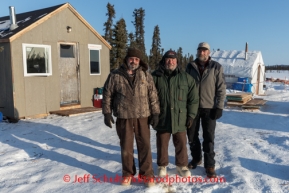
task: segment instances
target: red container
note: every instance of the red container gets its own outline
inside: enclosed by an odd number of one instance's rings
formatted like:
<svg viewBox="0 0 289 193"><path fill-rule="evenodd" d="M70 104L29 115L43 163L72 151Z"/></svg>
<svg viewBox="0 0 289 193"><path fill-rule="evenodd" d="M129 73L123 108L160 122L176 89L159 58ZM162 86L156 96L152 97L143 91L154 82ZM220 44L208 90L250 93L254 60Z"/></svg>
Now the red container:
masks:
<svg viewBox="0 0 289 193"><path fill-rule="evenodd" d="M99 99L95 100L94 98L94 107L98 108L102 108L102 99Z"/></svg>
<svg viewBox="0 0 289 193"><path fill-rule="evenodd" d="M97 108L102 108L102 99L99 98L97 94L94 95L93 106Z"/></svg>

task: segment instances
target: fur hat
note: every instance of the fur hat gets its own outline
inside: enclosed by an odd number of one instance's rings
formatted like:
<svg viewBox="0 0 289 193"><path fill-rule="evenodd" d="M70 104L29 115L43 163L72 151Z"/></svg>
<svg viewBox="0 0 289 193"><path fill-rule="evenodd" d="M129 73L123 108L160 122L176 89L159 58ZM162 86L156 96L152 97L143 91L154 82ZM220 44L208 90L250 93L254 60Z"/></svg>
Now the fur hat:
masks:
<svg viewBox="0 0 289 193"><path fill-rule="evenodd" d="M127 65L127 59L130 57L136 57L140 59L140 66L145 67L143 68L148 69L148 65L144 62L143 62L142 58L142 54L141 51L136 48L131 47L127 49L127 52L125 57L123 61L125 65L126 63Z"/></svg>

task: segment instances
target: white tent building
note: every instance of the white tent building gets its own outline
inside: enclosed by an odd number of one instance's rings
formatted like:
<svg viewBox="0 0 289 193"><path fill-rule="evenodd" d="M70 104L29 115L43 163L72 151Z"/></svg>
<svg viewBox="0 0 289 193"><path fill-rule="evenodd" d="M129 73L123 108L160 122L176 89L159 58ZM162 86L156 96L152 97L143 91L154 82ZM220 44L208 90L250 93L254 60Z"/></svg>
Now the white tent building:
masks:
<svg viewBox="0 0 289 193"><path fill-rule="evenodd" d="M232 84L238 82L238 78L248 78L249 81L248 84L252 84L251 92L257 95L264 94L263 84L265 77L265 68L261 52L259 51L238 51L234 50L230 51L221 50L219 51L211 51L211 56L212 60L219 62L223 66L224 70L225 77L227 85L227 88L232 88ZM240 84L244 84L244 82L240 82Z"/></svg>

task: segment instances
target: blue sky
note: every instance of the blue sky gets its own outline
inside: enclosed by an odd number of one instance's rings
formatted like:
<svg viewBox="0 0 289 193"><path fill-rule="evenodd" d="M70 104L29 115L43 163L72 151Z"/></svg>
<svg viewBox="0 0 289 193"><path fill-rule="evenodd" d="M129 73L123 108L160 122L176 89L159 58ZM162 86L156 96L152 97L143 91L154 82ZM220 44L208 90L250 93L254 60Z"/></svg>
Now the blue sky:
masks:
<svg viewBox="0 0 289 193"><path fill-rule="evenodd" d="M69 2L102 36L104 34L103 25L107 18L106 14L107 12L106 6L108 2L114 5L116 13L114 24L120 19L124 18L126 22L128 32L134 32L133 19L133 10L142 7L145 11L145 41L147 54L151 47L153 31L155 26L160 25L161 45L166 51L171 48L175 50L182 46L183 50L183 54L191 53L195 56L198 43L204 41L208 42L211 46L211 49L232 50L244 50L246 42L248 42L249 50L256 50L261 51L265 65L285 64L289 66L289 1L285 0L225 0L205 0L201 1L193 0L125 0L71 0ZM57 0L51 0L47 1L35 0L1 0L0 7L0 17L9 15L9 6L14 6L17 13L20 13L66 3L65 1Z"/></svg>

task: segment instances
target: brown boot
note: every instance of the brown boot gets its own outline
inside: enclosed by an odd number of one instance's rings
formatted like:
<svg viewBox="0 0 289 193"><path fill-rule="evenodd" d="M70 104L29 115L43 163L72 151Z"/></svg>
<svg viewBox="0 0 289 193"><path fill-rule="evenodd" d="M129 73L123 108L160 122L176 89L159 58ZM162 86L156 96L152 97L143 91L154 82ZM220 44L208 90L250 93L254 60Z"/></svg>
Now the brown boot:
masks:
<svg viewBox="0 0 289 193"><path fill-rule="evenodd" d="M190 163L189 161L188 168L190 169L194 169L198 166L196 165L201 165L202 164L202 160L196 161L194 158Z"/></svg>
<svg viewBox="0 0 289 193"><path fill-rule="evenodd" d="M215 168L213 167L207 167L206 169L206 173L208 178L215 178L216 176Z"/></svg>

